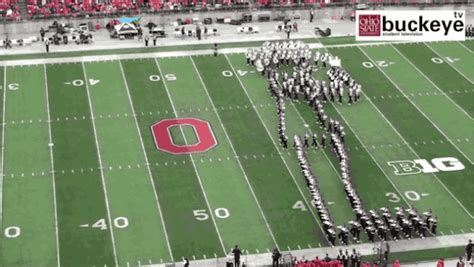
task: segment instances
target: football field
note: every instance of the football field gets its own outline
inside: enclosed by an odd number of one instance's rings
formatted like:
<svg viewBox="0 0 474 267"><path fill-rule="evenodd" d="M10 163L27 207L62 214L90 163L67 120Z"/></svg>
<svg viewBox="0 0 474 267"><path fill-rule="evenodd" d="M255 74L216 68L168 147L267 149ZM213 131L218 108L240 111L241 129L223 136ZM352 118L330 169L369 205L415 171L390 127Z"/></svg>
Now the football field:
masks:
<svg viewBox="0 0 474 267"><path fill-rule="evenodd" d="M0 266L132 266L182 261L183 257L198 259L224 257L236 243L250 254L265 253L278 246L283 252L328 246L294 151L283 149L279 143L275 100L267 93L268 82L253 67L246 65L244 54L224 54L216 57L209 55L117 60L16 65L7 63L0 70L1 86L0 105L2 114L0 198ZM474 232L474 121L474 41L345 46L329 45L325 49L341 58L342 66L362 85L363 99L354 105L325 103L326 114L344 123L354 182L367 210L387 207L414 206L421 213L432 209L439 222L439 236ZM335 224L341 225L353 219L354 214L343 189L336 156L328 148L310 151L308 155ZM308 104L288 101L286 105L287 134L322 133ZM181 153L196 143L210 143L198 153ZM320 68L314 74L320 79L326 79L326 69ZM162 143L170 144L177 151L167 151Z"/></svg>

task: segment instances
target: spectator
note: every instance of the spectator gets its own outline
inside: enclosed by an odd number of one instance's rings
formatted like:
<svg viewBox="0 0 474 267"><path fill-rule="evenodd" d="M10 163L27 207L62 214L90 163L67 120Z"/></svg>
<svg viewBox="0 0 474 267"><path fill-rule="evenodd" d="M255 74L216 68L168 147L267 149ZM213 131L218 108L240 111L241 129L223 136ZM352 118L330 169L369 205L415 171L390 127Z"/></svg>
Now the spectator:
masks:
<svg viewBox="0 0 474 267"><path fill-rule="evenodd" d="M279 265L280 259L282 255L278 249L279 248L275 248L273 251L272 256L272 266L274 267L278 267Z"/></svg>
<svg viewBox="0 0 474 267"><path fill-rule="evenodd" d="M185 267L189 267L190 265L189 260L186 258L184 258L183 265Z"/></svg>
<svg viewBox="0 0 474 267"><path fill-rule="evenodd" d="M465 267L465 264L462 257L459 257L459 259L456 265L456 267Z"/></svg>
<svg viewBox="0 0 474 267"><path fill-rule="evenodd" d="M437 261L437 266L435 267L444 267L444 260L445 259L441 258Z"/></svg>
<svg viewBox="0 0 474 267"><path fill-rule="evenodd" d="M217 56L218 54L218 44L216 43L214 43L214 56Z"/></svg>
<svg viewBox="0 0 474 267"><path fill-rule="evenodd" d="M472 251L473 247L472 240L469 240L469 241L465 249L466 254L466 258L467 262L470 262L471 260L472 255Z"/></svg>
<svg viewBox="0 0 474 267"><path fill-rule="evenodd" d="M49 47L50 43L49 45L49 40L47 39L46 38L45 43L46 52L49 53Z"/></svg>
<svg viewBox="0 0 474 267"><path fill-rule="evenodd" d="M40 29L41 42L44 42L45 32L44 28L42 26Z"/></svg>
<svg viewBox="0 0 474 267"><path fill-rule="evenodd" d="M242 253L242 252L237 244L236 246L235 244L235 248L232 251L232 252L234 256L234 266L236 267L240 267L240 257Z"/></svg>
<svg viewBox="0 0 474 267"><path fill-rule="evenodd" d="M314 10L315 9L311 8L310 13L310 22L311 24L314 18Z"/></svg>
<svg viewBox="0 0 474 267"><path fill-rule="evenodd" d="M393 264L392 267L400 267L400 263L398 259L396 259Z"/></svg>

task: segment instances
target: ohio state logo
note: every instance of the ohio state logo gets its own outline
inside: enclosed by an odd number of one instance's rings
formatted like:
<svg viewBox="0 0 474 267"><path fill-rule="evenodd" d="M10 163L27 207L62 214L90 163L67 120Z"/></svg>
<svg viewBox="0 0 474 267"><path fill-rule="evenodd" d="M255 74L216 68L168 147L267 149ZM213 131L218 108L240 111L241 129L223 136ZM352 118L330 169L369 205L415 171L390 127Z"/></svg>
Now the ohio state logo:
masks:
<svg viewBox="0 0 474 267"><path fill-rule="evenodd" d="M381 20L380 15L359 15L359 25L358 23L359 36L380 36L381 34Z"/></svg>
<svg viewBox="0 0 474 267"><path fill-rule="evenodd" d="M157 149L173 154L177 154L200 153L208 151L217 145L216 139L213 133L209 122L194 118L178 118L174 119L165 119L151 126L152 133ZM172 138L170 130L171 127L180 126L185 126L183 125L190 126L193 128L197 138L197 143L193 144L179 145L175 144Z"/></svg>

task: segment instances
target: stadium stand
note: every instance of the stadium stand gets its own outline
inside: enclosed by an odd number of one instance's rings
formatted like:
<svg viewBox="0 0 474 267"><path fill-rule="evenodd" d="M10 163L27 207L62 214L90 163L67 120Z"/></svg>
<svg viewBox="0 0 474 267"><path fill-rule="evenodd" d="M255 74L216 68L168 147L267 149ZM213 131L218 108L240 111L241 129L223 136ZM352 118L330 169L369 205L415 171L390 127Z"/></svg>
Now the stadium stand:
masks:
<svg viewBox="0 0 474 267"><path fill-rule="evenodd" d="M20 10L17 0L0 0L0 17L4 17L8 20L17 20L21 17Z"/></svg>
<svg viewBox="0 0 474 267"><path fill-rule="evenodd" d="M239 9L289 9L312 6L318 8L333 6L356 5L362 3L369 5L396 5L400 4L411 5L427 5L456 3L460 4L470 2L466 0L446 0L437 2L433 1L415 0L272 0L215 0L211 1L203 0L108 0L104 1L94 0L46 0L42 1L36 0L0 0L0 16L12 21L23 18L36 19L40 18L79 17L100 17L109 16L132 15L144 13L162 13L186 11L205 11Z"/></svg>

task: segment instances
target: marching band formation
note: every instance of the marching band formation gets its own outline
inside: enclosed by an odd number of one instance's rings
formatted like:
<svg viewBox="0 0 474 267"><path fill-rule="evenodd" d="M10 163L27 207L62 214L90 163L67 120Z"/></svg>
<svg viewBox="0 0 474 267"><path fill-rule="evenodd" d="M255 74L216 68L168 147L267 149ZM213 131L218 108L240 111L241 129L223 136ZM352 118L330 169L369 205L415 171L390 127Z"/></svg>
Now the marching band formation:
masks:
<svg viewBox="0 0 474 267"><path fill-rule="evenodd" d="M246 55L247 63L255 66L260 73L267 77L269 85L268 89L271 96L275 99L278 117L278 132L280 141L284 149L288 149L288 138L286 132L285 102L288 98L293 101L303 101L309 105L316 114L316 120L323 132L320 139L313 132L311 145L308 132L302 137L295 134L293 144L302 173L306 180L311 196L326 235L330 243L334 245L337 237L342 245L347 245L351 235L354 242L360 242L360 231L365 231L370 242L375 242L376 236L381 240L398 240L402 238L425 237L429 231L436 236L437 220L430 210L420 215L415 207L405 208L399 207L395 208L395 219L387 207L383 207L378 210L365 210L361 200L352 181L349 157L345 143L345 133L343 124L335 119L328 117L323 108L323 103L343 103L344 91L347 90L347 104L350 105L360 101L363 87L346 71L340 66L340 59L326 52L322 53L318 51L313 54L309 47L300 41L289 41L287 42L265 42L261 49L249 49ZM306 155L306 150L312 147L316 149L326 147L326 140L329 135L329 148L338 159L340 174L346 195L349 200L355 214L355 220L337 227L338 234L328 208ZM329 83L314 79L313 72L320 69L326 72ZM293 73L282 72L281 77L278 70L281 66L292 67Z"/></svg>

